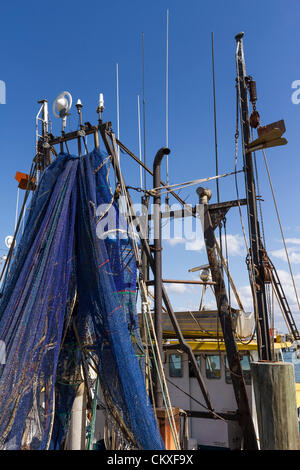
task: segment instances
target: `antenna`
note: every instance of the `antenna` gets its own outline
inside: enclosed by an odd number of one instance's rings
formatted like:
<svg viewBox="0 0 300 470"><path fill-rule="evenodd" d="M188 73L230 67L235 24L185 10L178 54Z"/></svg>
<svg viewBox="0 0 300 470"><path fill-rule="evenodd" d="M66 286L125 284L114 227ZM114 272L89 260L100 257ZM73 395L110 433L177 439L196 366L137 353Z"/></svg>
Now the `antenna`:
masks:
<svg viewBox="0 0 300 470"><path fill-rule="evenodd" d="M144 164L146 167L146 114L145 109L146 105L145 98L145 67L144 40L144 31L142 34L142 77L143 107L143 119L144 149ZM144 188L146 191L147 183L147 175L145 167L144 169Z"/></svg>
<svg viewBox="0 0 300 470"><path fill-rule="evenodd" d="M119 126L119 79L118 66L118 62L116 65L116 80L117 104L117 135L118 141L120 137ZM120 149L118 144L118 161L120 165Z"/></svg>
<svg viewBox="0 0 300 470"><path fill-rule="evenodd" d="M169 75L168 71L169 65L169 9L167 9L166 16L166 148L170 147L169 146L169 128L168 130L169 125L168 118L168 99L169 89L168 91L169 86L168 81L169 83ZM168 154L166 157L166 180L168 186L169 184L169 163ZM165 201L166 209L167 210L168 210L169 204L169 193L167 193Z"/></svg>
<svg viewBox="0 0 300 470"><path fill-rule="evenodd" d="M168 149L169 145L169 141L168 143L169 138L168 131L168 92L169 94L168 87L169 89L168 84L169 79L168 75L169 61L169 15L169 9L167 9L166 18L166 146ZM167 165L167 184L169 183L168 178L168 154L166 159Z"/></svg>
<svg viewBox="0 0 300 470"><path fill-rule="evenodd" d="M103 93L100 93L99 96L99 102L98 106L97 111L99 115L99 122L102 122L102 114L105 107L104 106L104 97Z"/></svg>
<svg viewBox="0 0 300 470"><path fill-rule="evenodd" d="M40 150L39 145L40 140L44 149L49 148L48 141L47 143L48 127L50 122L49 118L48 107L48 102L46 99L38 100L38 104L42 104L36 116L36 154L39 154ZM37 179L38 181L39 172L37 172ZM41 165L39 165L39 171L41 171ZM39 129L41 126L41 130Z"/></svg>
<svg viewBox="0 0 300 470"><path fill-rule="evenodd" d="M25 220L27 207L26 203L25 202L24 209L22 224L22 236L24 232L24 230Z"/></svg>
<svg viewBox="0 0 300 470"><path fill-rule="evenodd" d="M82 107L83 107L82 103L80 99L78 99L76 105L74 106L76 106L79 117L79 121L81 127L82 124Z"/></svg>
<svg viewBox="0 0 300 470"><path fill-rule="evenodd" d="M217 129L216 108L216 102L215 81L215 70L214 49L214 35L213 31L211 36L212 46L212 63L213 85L213 91L214 113L214 124L215 146L215 151L216 171L216 175L220 174L219 173L218 162L218 152L217 133ZM217 200L218 204L220 202L219 185L219 181L220 180L216 179L217 195Z"/></svg>
<svg viewBox="0 0 300 470"><path fill-rule="evenodd" d="M141 132L140 113L140 97L138 94L137 98L138 106L138 125L139 143L139 158L141 162L142 160L141 141ZM140 185L141 189L143 189L142 172L142 167L140 164Z"/></svg>
<svg viewBox="0 0 300 470"><path fill-rule="evenodd" d="M70 93L66 91L64 91L57 96L53 104L53 112L56 117L62 119L62 133L63 133L66 126L66 119L69 114L69 111L72 105L72 97Z"/></svg>
<svg viewBox="0 0 300 470"><path fill-rule="evenodd" d="M18 217L18 213L19 199L19 186L17 189L17 198L16 207L15 222L15 231L16 229Z"/></svg>

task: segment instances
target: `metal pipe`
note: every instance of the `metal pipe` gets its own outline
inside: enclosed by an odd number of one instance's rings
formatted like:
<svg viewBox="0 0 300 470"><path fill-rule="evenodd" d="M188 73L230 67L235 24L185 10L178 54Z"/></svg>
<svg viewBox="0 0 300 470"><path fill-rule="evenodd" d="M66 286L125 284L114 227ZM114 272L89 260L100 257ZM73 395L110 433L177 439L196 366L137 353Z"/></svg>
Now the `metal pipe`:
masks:
<svg viewBox="0 0 300 470"><path fill-rule="evenodd" d="M207 281L189 280L185 280L167 279L162 279L162 282L165 283L183 284L208 285L214 285L217 283L212 281Z"/></svg>
<svg viewBox="0 0 300 470"><path fill-rule="evenodd" d="M160 190L158 190L153 197L154 207L153 209L154 213L154 315L154 319L155 329L158 345L159 352L161 357L163 352L162 342L163 338L162 321L162 259L161 252L162 248L161 237L161 201ZM153 185L155 188L160 186L160 167L163 157L170 154L170 149L163 147L156 154L153 165ZM161 408L163 405L163 400L162 391L160 387L158 378L156 376L154 393L155 395L155 400L157 408Z"/></svg>

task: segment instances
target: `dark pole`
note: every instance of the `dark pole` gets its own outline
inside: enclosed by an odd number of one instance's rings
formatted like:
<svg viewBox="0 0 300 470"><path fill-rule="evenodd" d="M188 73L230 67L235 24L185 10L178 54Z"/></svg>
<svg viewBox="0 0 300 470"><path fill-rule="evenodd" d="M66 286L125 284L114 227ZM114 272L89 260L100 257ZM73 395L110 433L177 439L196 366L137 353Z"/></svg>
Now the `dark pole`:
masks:
<svg viewBox="0 0 300 470"><path fill-rule="evenodd" d="M200 214L202 222L206 249L212 277L215 284L214 289L220 322L223 333L229 367L234 391L239 413L239 423L242 430L244 441L244 450L257 449L257 444L255 431L253 423L244 379L237 346L235 339L230 307L227 296L222 267L222 263L217 248L217 244L210 216L208 202L212 194L209 189L198 187L197 192L199 197L200 207L204 211Z"/></svg>
<svg viewBox="0 0 300 470"><path fill-rule="evenodd" d="M161 252L162 248L161 235L161 201L160 190L156 190L155 194L153 198L154 206L153 208L154 214L154 319L155 329L160 356L162 357L163 350L162 339L163 341L162 318L162 256ZM153 187L155 188L160 187L160 166L164 155L170 155L170 150L165 147L158 151L155 157L153 167ZM155 396L156 407L159 408L163 407L163 402L162 391L159 383L157 374L156 373L155 388L154 390Z"/></svg>
<svg viewBox="0 0 300 470"><path fill-rule="evenodd" d="M263 272L262 251L262 244L260 234L257 212L256 192L253 168L252 152L247 152L247 146L249 145L251 137L250 130L249 112L247 88L247 80L244 56L243 43L243 37L244 33L240 33L235 36L237 44L236 60L237 68L237 83L240 106L241 123L243 140L243 148L245 172L246 195L247 199L248 219L250 242L250 250L251 264L250 268L253 277L252 288L257 319L256 327L259 357L260 360L272 360L272 353L270 341L270 337L266 297Z"/></svg>

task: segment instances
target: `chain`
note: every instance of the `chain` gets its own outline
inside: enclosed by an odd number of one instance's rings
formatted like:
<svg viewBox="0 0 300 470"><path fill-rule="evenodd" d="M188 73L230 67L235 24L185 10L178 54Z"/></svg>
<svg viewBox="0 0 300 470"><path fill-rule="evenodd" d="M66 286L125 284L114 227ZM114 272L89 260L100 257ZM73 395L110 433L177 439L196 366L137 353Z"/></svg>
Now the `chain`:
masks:
<svg viewBox="0 0 300 470"><path fill-rule="evenodd" d="M256 322L257 327L259 328L258 315L258 311L256 294L255 287L255 275L254 273L257 268L253 265L250 251L247 240L240 202L239 192L238 187L237 174L235 174L235 182L239 212L242 230L247 254L246 261L249 274L251 287L253 296L254 307L254 311ZM239 76L236 80L236 130L234 138L235 138L235 171L237 167L238 150L239 128L239 99L238 84Z"/></svg>

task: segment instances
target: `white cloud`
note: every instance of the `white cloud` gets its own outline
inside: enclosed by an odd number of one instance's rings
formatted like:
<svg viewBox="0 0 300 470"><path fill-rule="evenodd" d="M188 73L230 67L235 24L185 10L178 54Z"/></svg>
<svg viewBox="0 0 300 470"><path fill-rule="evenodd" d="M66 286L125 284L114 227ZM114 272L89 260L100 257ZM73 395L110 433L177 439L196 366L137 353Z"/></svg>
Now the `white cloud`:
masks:
<svg viewBox="0 0 300 470"><path fill-rule="evenodd" d="M289 257L291 263L298 264L300 263L300 246L298 247L293 247L287 248L288 253ZM284 261L287 261L286 253L284 248L280 249L271 251L271 256L278 258Z"/></svg>
<svg viewBox="0 0 300 470"><path fill-rule="evenodd" d="M244 238L239 234L227 234L227 245L228 255L233 256L245 256L245 249ZM185 250L190 251L200 251L204 249L205 245L203 237L199 238L195 238L190 240L186 238L182 237L176 238L171 238L165 241L171 246L176 246L181 244L185 244ZM226 251L225 241L225 237L223 235L222 239L223 249L223 256L225 255ZM219 243L219 239L217 238L217 239Z"/></svg>
<svg viewBox="0 0 300 470"><path fill-rule="evenodd" d="M288 255L291 262L292 263L296 264L300 264L300 238L287 238L286 240L286 244L292 246L287 247ZM279 249L271 251L271 255L275 257L284 261L287 261L286 253L284 248Z"/></svg>
<svg viewBox="0 0 300 470"><path fill-rule="evenodd" d="M165 284L167 291L175 293L182 294L188 292L190 292L194 290L194 285L185 284L173 283L168 283L166 284Z"/></svg>
<svg viewBox="0 0 300 470"><path fill-rule="evenodd" d="M288 238L285 240L287 244L293 244L300 245L300 238Z"/></svg>
<svg viewBox="0 0 300 470"><path fill-rule="evenodd" d="M196 240L186 242L185 245L185 249L188 251L201 251L204 247L204 241L201 239L194 239Z"/></svg>
<svg viewBox="0 0 300 470"><path fill-rule="evenodd" d="M245 254L245 247L244 238L239 234L227 234L226 238L227 240L227 246L228 254L232 256L241 256ZM223 257L226 252L225 236L222 237L223 253Z"/></svg>
<svg viewBox="0 0 300 470"><path fill-rule="evenodd" d="M188 240L188 239L181 237L183 238L171 238L167 240L167 242L170 246L185 245L185 250L190 251L199 251L203 249L204 247L204 243L203 239L196 239Z"/></svg>
<svg viewBox="0 0 300 470"><path fill-rule="evenodd" d="M183 238L171 238L167 240L167 243L172 246L176 246L177 245L186 243L186 240Z"/></svg>
<svg viewBox="0 0 300 470"><path fill-rule="evenodd" d="M252 293L250 285L245 285L247 286L238 287L237 290L243 306L244 310L247 312L253 311L253 300Z"/></svg>
<svg viewBox="0 0 300 470"><path fill-rule="evenodd" d="M299 311L295 292L290 273L284 270L277 270L278 275L284 291L286 297L290 305L290 307L293 313ZM294 279L298 295L300 298L300 274L294 274Z"/></svg>

